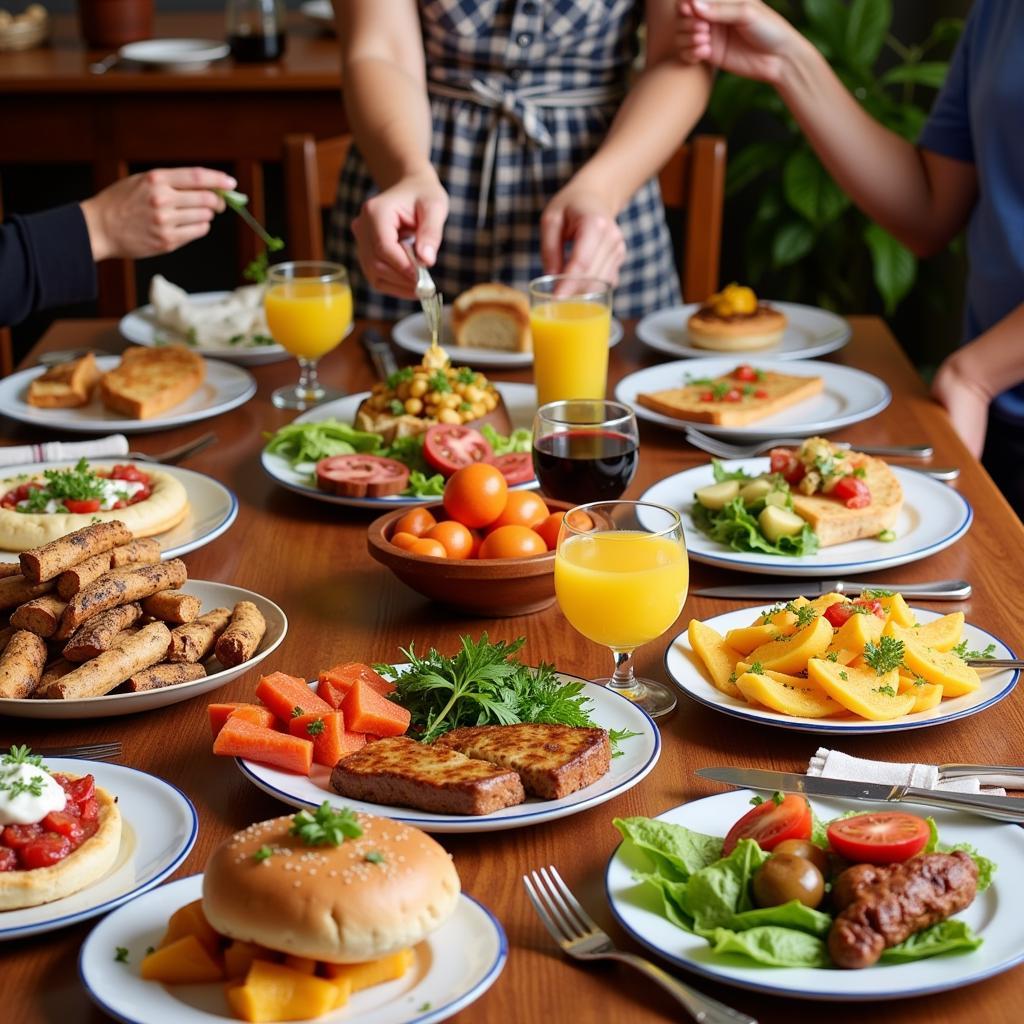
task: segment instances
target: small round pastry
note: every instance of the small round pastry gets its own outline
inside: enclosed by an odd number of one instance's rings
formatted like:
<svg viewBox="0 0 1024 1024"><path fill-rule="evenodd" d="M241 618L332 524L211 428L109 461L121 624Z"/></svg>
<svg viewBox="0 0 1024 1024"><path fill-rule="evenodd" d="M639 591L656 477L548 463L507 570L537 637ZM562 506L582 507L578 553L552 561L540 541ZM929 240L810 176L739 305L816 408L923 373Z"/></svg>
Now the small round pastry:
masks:
<svg viewBox="0 0 1024 1024"><path fill-rule="evenodd" d="M461 884L449 854L424 832L385 818L347 812L362 832L335 845L308 845L301 835L293 834L294 815L253 824L221 844L207 862L203 880L203 911L211 926L220 934L236 940L254 942L279 952L335 963L365 962L414 946L446 920L456 908Z"/></svg>
<svg viewBox="0 0 1024 1024"><path fill-rule="evenodd" d="M788 320L783 313L768 304L759 302L753 290L748 287L730 284L720 292L713 295L688 319L687 330L689 340L697 347L720 351L752 351L770 347L780 342Z"/></svg>

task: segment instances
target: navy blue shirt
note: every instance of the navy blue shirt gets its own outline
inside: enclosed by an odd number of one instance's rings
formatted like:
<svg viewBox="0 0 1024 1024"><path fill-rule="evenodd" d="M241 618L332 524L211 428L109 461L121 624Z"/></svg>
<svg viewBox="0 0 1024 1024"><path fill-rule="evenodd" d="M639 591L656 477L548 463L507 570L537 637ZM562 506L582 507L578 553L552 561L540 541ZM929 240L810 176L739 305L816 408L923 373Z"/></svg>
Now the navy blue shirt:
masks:
<svg viewBox="0 0 1024 1024"><path fill-rule="evenodd" d="M15 216L0 226L0 327L16 324L36 310L90 300L96 295L96 272L86 223L79 204L70 204L31 215Z"/></svg>
<svg viewBox="0 0 1024 1024"><path fill-rule="evenodd" d="M975 164L980 194L968 227L969 270L966 295L965 340L971 340L1007 316L1024 301L1024 0L975 0L952 60L949 73L919 140L919 146L956 160ZM1004 417L1024 424L1024 384L997 396L995 410ZM1024 336L1019 341L1024 366Z"/></svg>

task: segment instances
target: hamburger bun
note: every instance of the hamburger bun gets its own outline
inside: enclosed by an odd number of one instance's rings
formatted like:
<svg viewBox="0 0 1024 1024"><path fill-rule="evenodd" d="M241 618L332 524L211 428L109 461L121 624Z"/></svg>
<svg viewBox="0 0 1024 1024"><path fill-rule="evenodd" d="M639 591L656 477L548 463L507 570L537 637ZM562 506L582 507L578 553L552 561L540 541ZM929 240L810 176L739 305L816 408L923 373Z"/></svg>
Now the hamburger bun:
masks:
<svg viewBox="0 0 1024 1024"><path fill-rule="evenodd" d="M703 307L690 317L687 326L688 339L697 347L719 351L753 351L777 345L784 333L787 321L785 314L765 304L761 304L755 313L730 317L722 317Z"/></svg>
<svg viewBox="0 0 1024 1024"><path fill-rule="evenodd" d="M365 962L414 946L446 920L456 908L461 883L448 853L423 831L383 818L359 813L362 837L346 840L338 846L306 846L299 837L288 834L293 820L290 815L254 824L221 843L207 863L203 880L203 911L212 928L231 939L257 943L283 953L335 963ZM253 859L263 846L274 852L264 859Z"/></svg>

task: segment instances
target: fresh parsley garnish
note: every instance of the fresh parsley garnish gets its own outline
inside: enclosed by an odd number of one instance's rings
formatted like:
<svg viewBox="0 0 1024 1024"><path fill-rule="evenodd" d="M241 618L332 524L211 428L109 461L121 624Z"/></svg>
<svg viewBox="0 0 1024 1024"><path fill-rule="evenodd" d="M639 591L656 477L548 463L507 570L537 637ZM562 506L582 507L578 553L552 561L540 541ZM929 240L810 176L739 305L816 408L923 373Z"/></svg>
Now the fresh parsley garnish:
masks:
<svg viewBox="0 0 1024 1024"><path fill-rule="evenodd" d="M853 470L852 475L857 478L862 479L866 478L867 474L865 467L858 467Z"/></svg>
<svg viewBox="0 0 1024 1024"><path fill-rule="evenodd" d="M615 758L622 756L625 752L618 748L620 743L625 740L641 735L640 732L627 729L609 729L609 742L612 748L612 757Z"/></svg>
<svg viewBox="0 0 1024 1024"><path fill-rule="evenodd" d="M292 709L291 714L292 718L297 718L302 716L305 712L301 706L295 705Z"/></svg>
<svg viewBox="0 0 1024 1024"><path fill-rule="evenodd" d="M826 654L826 660L830 661L834 663L838 661L838 651L831 651Z"/></svg>
<svg viewBox="0 0 1024 1024"><path fill-rule="evenodd" d="M386 862L385 856L380 851L370 851L364 855L364 861L365 861L375 864L382 864Z"/></svg>
<svg viewBox="0 0 1024 1024"><path fill-rule="evenodd" d="M862 590L860 595L862 599L871 600L891 597L895 596L895 591L875 588Z"/></svg>
<svg viewBox="0 0 1024 1024"><path fill-rule="evenodd" d="M252 854L252 859L257 862L262 862L270 858L273 854L273 850L269 845L264 844Z"/></svg>
<svg viewBox="0 0 1024 1024"><path fill-rule="evenodd" d="M42 796L43 788L43 775L32 775L27 783L19 778L10 783L4 782L0 782L0 791L5 790L9 792L9 798L12 800L26 793L32 796L38 797Z"/></svg>
<svg viewBox="0 0 1024 1024"><path fill-rule="evenodd" d="M757 675L763 674L764 670L762 663L758 661L754 661L750 666L748 670L751 673Z"/></svg>
<svg viewBox="0 0 1024 1024"><path fill-rule="evenodd" d="M848 681L848 673L844 670L840 670L838 674L840 679L844 681Z"/></svg>
<svg viewBox="0 0 1024 1024"><path fill-rule="evenodd" d="M306 732L311 736L321 735L325 729L325 724L323 719L316 719L306 724Z"/></svg>
<svg viewBox="0 0 1024 1024"><path fill-rule="evenodd" d="M786 610L795 615L797 620L796 625L798 629L802 629L811 624L817 616L815 609L808 603L797 607L792 601L785 606Z"/></svg>
<svg viewBox="0 0 1024 1024"><path fill-rule="evenodd" d="M389 404L389 410L393 416L400 416L404 413L405 409L404 403L398 399L393 399Z"/></svg>
<svg viewBox="0 0 1024 1024"><path fill-rule="evenodd" d="M968 649L968 641L964 639L952 649L954 653L964 660L968 660L981 659L990 660L995 658L996 645L992 642L982 651Z"/></svg>
<svg viewBox="0 0 1024 1024"><path fill-rule="evenodd" d="M448 393L452 391L452 387L446 372L443 370L437 370L431 376L428 381L429 390L439 393Z"/></svg>
<svg viewBox="0 0 1024 1024"><path fill-rule="evenodd" d="M890 684L876 688L872 691L892 697L896 697L896 691Z"/></svg>
<svg viewBox="0 0 1024 1024"><path fill-rule="evenodd" d="M121 947L119 946L115 948L115 956L114 958L115 962L128 963L129 951L126 947Z"/></svg>
<svg viewBox="0 0 1024 1024"><path fill-rule="evenodd" d="M864 660L879 675L883 675L900 667L903 661L905 650L905 645L902 641L890 636L882 635L877 644L870 641L865 645L864 654Z"/></svg>
<svg viewBox="0 0 1024 1024"><path fill-rule="evenodd" d="M30 746L24 745L12 745L8 753L3 756L2 764L14 766L25 764L29 764L33 766L43 768L42 755L32 755Z"/></svg>
<svg viewBox="0 0 1024 1024"><path fill-rule="evenodd" d="M456 378L456 382L469 385L475 383L476 377L476 373L471 367L462 367L457 371Z"/></svg>
<svg viewBox="0 0 1024 1024"><path fill-rule="evenodd" d="M412 381L414 374L414 368L407 366L395 371L388 376L386 382L388 388L395 391L402 382Z"/></svg>
<svg viewBox="0 0 1024 1024"><path fill-rule="evenodd" d="M360 837L364 832L355 812L347 808L335 810L328 801L324 801L316 811L311 813L307 810L299 811L293 818L289 834L299 837L306 846L339 846L346 840Z"/></svg>
<svg viewBox="0 0 1024 1024"><path fill-rule="evenodd" d="M771 795L771 800L774 805L778 806L782 804L785 798L784 794L780 791L776 791ZM760 806L768 801L764 798L758 795L756 795L749 801L752 806Z"/></svg>
<svg viewBox="0 0 1024 1024"><path fill-rule="evenodd" d="M40 513L45 511L48 502L52 500L58 503L58 511L68 511L63 505L63 500L91 500L104 498L103 480L89 468L88 461L82 457L73 468L61 470L47 470L43 473L46 483L41 487L31 489L23 505L18 505L18 510L29 513Z"/></svg>

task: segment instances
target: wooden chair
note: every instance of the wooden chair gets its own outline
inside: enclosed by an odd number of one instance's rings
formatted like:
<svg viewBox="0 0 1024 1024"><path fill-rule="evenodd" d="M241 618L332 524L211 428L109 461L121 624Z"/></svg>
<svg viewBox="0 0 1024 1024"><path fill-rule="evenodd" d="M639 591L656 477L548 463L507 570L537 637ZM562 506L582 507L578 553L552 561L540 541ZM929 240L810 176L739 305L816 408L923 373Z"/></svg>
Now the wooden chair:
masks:
<svg viewBox="0 0 1024 1024"><path fill-rule="evenodd" d="M718 288L727 147L725 139L717 136L697 136L679 150L660 173L661 190L666 207L682 209L685 220L684 239L680 276L682 292L688 301L702 301ZM284 142L284 168L287 240L292 259L322 259L324 255L322 211L333 204L339 174L350 144L350 135L318 141L311 135L289 135Z"/></svg>
<svg viewBox="0 0 1024 1024"><path fill-rule="evenodd" d="M13 371L13 346L11 330L7 327L0 325L0 378L5 377ZM0 224L3 220L2 187L0 189Z"/></svg>

